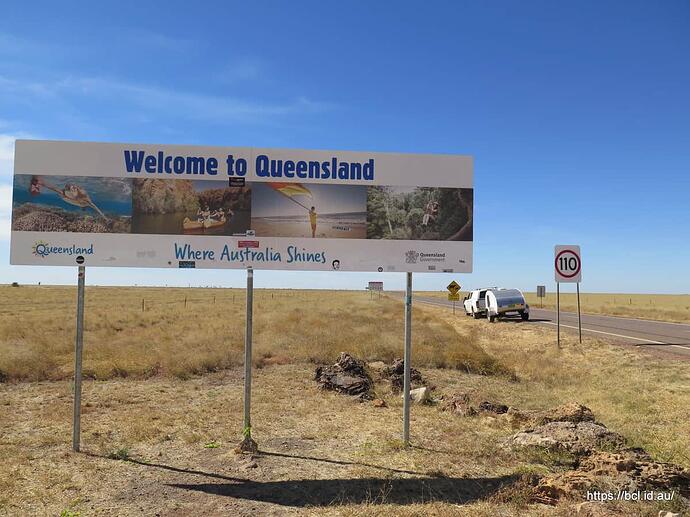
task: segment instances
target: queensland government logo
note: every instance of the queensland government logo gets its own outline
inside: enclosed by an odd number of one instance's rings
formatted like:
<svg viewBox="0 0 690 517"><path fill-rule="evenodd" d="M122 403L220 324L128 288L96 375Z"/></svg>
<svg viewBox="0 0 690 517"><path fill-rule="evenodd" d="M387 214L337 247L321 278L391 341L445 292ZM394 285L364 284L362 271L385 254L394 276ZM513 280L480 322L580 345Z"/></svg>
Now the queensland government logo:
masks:
<svg viewBox="0 0 690 517"><path fill-rule="evenodd" d="M414 250L410 250L405 253L406 257L406 263L417 263L418 257L419 257L419 253L418 252Z"/></svg>
<svg viewBox="0 0 690 517"><path fill-rule="evenodd" d="M72 256L73 255L93 255L94 249L93 243L86 247L74 245L70 246L55 246L43 241L37 241L32 247L32 251L33 255L44 258L50 255L56 254Z"/></svg>

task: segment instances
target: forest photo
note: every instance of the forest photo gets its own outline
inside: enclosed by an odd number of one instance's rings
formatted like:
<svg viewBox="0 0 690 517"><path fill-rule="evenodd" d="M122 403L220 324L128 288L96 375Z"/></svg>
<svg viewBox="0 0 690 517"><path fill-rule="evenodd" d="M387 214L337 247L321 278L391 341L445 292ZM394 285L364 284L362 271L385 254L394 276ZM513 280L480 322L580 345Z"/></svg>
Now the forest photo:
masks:
<svg viewBox="0 0 690 517"><path fill-rule="evenodd" d="M368 188L367 207L367 239L473 241L473 189L414 187L373 186Z"/></svg>

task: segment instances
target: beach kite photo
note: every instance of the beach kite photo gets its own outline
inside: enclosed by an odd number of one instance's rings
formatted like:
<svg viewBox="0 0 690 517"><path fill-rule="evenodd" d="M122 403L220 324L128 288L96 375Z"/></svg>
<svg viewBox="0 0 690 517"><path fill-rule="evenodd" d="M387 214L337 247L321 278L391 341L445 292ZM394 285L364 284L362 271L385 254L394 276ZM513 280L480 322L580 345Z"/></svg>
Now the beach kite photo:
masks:
<svg viewBox="0 0 690 517"><path fill-rule="evenodd" d="M252 183L252 218L251 225L257 236L272 237L338 238L362 239L366 238L366 187L362 186L289 183L285 182Z"/></svg>

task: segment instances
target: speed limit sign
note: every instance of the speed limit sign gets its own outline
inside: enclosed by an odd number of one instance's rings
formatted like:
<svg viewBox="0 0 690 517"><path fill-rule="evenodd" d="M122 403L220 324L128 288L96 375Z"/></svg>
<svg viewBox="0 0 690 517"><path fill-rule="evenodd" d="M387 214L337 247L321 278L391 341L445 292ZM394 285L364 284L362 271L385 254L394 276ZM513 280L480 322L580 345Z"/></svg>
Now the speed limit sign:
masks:
<svg viewBox="0 0 690 517"><path fill-rule="evenodd" d="M556 282L567 283L579 283L581 280L581 271L582 267L580 249L579 245L557 245L555 248L555 258L554 262L555 272L555 278Z"/></svg>

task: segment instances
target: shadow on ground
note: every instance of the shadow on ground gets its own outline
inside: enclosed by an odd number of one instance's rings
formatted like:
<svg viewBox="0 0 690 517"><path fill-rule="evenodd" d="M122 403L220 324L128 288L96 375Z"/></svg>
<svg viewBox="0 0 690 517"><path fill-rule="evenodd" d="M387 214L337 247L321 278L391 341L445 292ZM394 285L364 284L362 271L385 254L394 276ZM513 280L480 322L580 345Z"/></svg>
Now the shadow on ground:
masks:
<svg viewBox="0 0 690 517"><path fill-rule="evenodd" d="M381 478L331 479L312 479L260 482L249 480L239 483L170 484L170 486L182 489L235 498L295 507L326 506L337 504L393 504L404 505L435 501L456 504L464 504L486 498L500 489L517 481L517 476L504 476L495 478L449 478L445 477L405 478L389 479Z"/></svg>

